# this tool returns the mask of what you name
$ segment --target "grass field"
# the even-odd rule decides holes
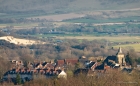
[[[38,16],[47,15],[44,13],[36,13],[38,14],[34,13],[18,13],[20,14],[16,13],[9,13],[11,14],[5,13],[0,13],[0,18],[13,18],[17,19],[21,18],[25,18]]]
[[[130,17],[117,18],[103,19],[94,19],[80,18],[74,19],[66,20],[63,22],[67,22],[78,23],[111,23],[124,22],[130,22],[130,20],[140,20],[140,16],[135,16],[133,17],[134,16]]]
[[[0,28],[4,28],[8,26],[13,26],[14,29],[24,29],[31,28],[37,26],[38,26],[39,23],[27,23],[29,24],[25,23],[18,23],[20,24],[16,23],[11,23],[7,24],[0,24]]]
[[[59,36],[56,38],[63,39],[85,39],[90,40],[101,39],[105,39],[112,42],[140,42],[140,37],[136,36],[116,36],[112,37],[106,36],[102,36],[98,37],[94,36],[67,36],[61,37],[63,36]]]
[[[124,44],[126,45],[122,45],[112,46],[115,48],[121,47],[124,48],[134,48],[136,50],[134,51],[140,52],[140,44]]]
[[[63,39],[61,40],[70,39],[76,39],[80,41],[84,40],[85,39],[90,41],[95,40],[100,40],[104,39],[110,41],[108,42],[116,43],[120,43],[120,44],[112,46],[115,48],[122,47],[123,48],[127,48],[125,49],[129,48],[133,48],[138,52],[140,52],[140,43],[139,45],[140,41],[140,36],[111,36],[113,37],[109,36],[98,36],[100,37],[88,35],[73,34],[51,34],[41,35],[37,34],[39,35],[33,35],[36,37],[40,37],[44,38],[51,37],[56,37],[56,39]],[[121,44],[121,43],[125,43],[126,42],[132,43],[130,44]],[[134,42],[138,42],[139,43],[134,43]]]
[[[111,42],[119,42],[117,43],[126,42],[133,42],[131,43],[136,42],[140,42],[140,37],[136,36],[138,37],[134,36],[129,36],[131,37],[127,36],[118,36],[114,37],[116,36],[112,37],[107,36],[101,37],[87,36],[66,36],[68,37],[64,36],[66,37],[58,37],[56,38],[65,39],[75,39],[80,40],[84,39],[91,40],[96,40],[94,39],[98,40],[105,39]],[[116,48],[120,47],[125,48],[133,48],[138,52],[140,52],[140,44],[126,44],[120,45],[122,44],[114,46],[112,47]]]
[[[39,35],[41,34],[34,35],[32,36],[39,37],[56,37],[56,39],[74,39],[81,40],[85,39],[90,41],[93,40],[99,40],[103,39],[107,40],[111,42],[119,42],[117,43],[122,42],[140,42],[140,36],[121,36],[123,35],[119,36],[110,36],[104,35],[106,36],[102,35],[104,36],[97,36],[85,34],[84,35],[76,33],[70,34],[71,33],[67,34],[43,34]]]
[[[42,16],[34,17],[30,17],[34,19],[35,18],[44,19],[56,21],[60,21],[68,19],[71,19],[83,17],[86,16],[84,14],[70,13],[66,13],[68,14],[62,14],[50,15]]]

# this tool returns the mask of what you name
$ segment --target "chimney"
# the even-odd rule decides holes
[[[64,63],[66,63],[66,59],[64,59]]]

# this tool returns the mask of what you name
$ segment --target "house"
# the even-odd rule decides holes
[[[64,60],[57,60],[56,65],[59,66],[59,67],[64,66],[65,63]]]
[[[124,72],[131,73],[133,69],[131,68],[123,68],[122,71]]]
[[[23,62],[21,61],[13,60],[9,61],[13,64],[15,64],[15,66],[20,67],[24,66],[23,65]]]
[[[63,69],[58,75],[58,78],[62,78],[66,79],[67,77],[67,75],[64,71]]]
[[[49,68],[54,69],[54,68],[56,64],[55,63],[47,62],[43,61],[45,62],[41,62],[34,64],[33,65],[35,69],[45,69]]]
[[[24,67],[19,67],[21,66],[11,68],[11,70],[7,71],[3,76],[2,80],[3,82],[11,80],[9,81],[12,81],[14,84],[16,81],[16,79],[18,73],[23,83],[27,81],[29,81],[33,79],[44,78],[42,77],[46,78],[57,77],[62,77],[66,78],[66,76],[67,76],[65,72],[58,68],[57,68],[55,63],[49,62],[45,62],[45,61],[43,62],[37,62],[31,63],[29,62],[28,64],[28,68]],[[16,61],[13,61],[15,65],[16,65]],[[71,62],[71,60],[68,60],[68,62]]]
[[[103,64],[96,66],[95,70],[100,71],[104,71],[104,66],[105,68],[104,64]]]
[[[98,63],[96,62],[91,62],[85,67],[91,69],[93,72],[95,69],[98,65]]]
[[[65,67],[69,65],[74,65],[79,62],[83,64],[83,65],[87,65],[88,62],[89,64],[89,60],[84,56],[83,56],[78,59],[67,59],[61,60],[57,60],[56,65],[56,66],[61,68]]]
[[[6,72],[3,76],[2,81],[5,82],[10,80],[11,81],[14,83],[16,82],[16,78],[19,73],[19,75],[23,83],[27,81],[29,81],[33,79],[44,78],[42,77],[47,78],[55,77],[62,78],[67,78],[67,74],[63,71],[65,70],[57,69],[58,68],[53,69],[47,68],[49,69],[33,69],[35,70],[26,69],[22,68],[24,69],[13,69]]]
[[[35,66],[35,69],[42,69],[43,67],[41,61],[39,64],[38,62]]]
[[[79,58],[78,61],[79,62],[84,65],[85,65],[86,67],[87,63],[89,63],[89,60],[84,56],[83,56]]]
[[[19,74],[22,81],[23,82],[32,80],[34,78],[32,76],[33,72],[26,69],[24,71],[21,69],[18,70],[18,71],[15,69],[14,69],[7,71],[3,76],[2,81],[4,82],[5,81],[9,81],[9,80],[13,82],[14,83],[16,83],[16,79],[18,73]]]
[[[74,64],[78,63],[78,59],[65,59],[63,60],[57,60],[56,65],[56,67],[63,68],[67,66],[68,65],[76,65]]]
[[[74,64],[78,63],[78,59],[66,59],[64,60],[65,64],[70,65],[76,65]]]
[[[54,69],[56,64],[52,63],[45,63],[47,64],[43,65],[43,69],[49,69],[47,68]]]
[[[80,68],[74,71],[74,75],[77,76],[80,74],[87,75],[89,70],[90,69],[84,68]]]

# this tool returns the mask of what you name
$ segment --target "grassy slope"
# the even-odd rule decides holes
[[[112,42],[140,42],[140,37],[132,36],[116,36],[112,37],[106,36],[97,37],[93,36],[63,36],[65,37],[60,36],[56,38],[65,39],[84,39],[91,40],[100,39],[104,39],[108,40]]]
[[[64,20],[64,22],[68,22],[77,23],[110,23],[123,22],[129,22],[131,20],[140,20],[140,16],[135,16],[133,17],[128,17],[118,18],[104,19],[90,19],[82,18],[76,19]]]
[[[140,52],[140,44],[124,44],[126,45],[122,45],[112,46],[115,48],[121,47],[124,48],[134,48],[136,50],[134,51]]]
[[[8,26],[13,26],[15,30],[16,29],[26,29],[34,27],[37,27],[39,23],[27,23],[29,24],[25,23],[18,23],[20,24],[14,23],[9,23],[5,24],[0,24],[0,28],[6,28]]]

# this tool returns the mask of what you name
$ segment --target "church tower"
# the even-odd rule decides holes
[[[119,66],[125,66],[126,64],[124,54],[123,55],[122,50],[120,46],[119,49],[116,55],[117,59],[117,63],[121,65]]]

